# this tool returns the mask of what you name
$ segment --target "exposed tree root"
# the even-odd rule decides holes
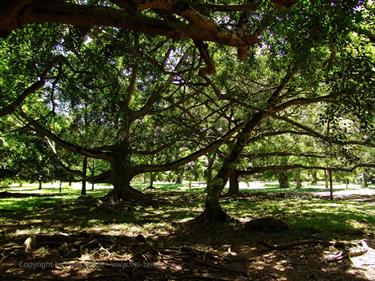
[[[335,242],[331,242],[322,240],[310,239],[312,240],[306,240],[296,241],[288,243],[280,244],[271,244],[265,241],[261,241],[260,244],[269,248],[273,250],[284,250],[293,248],[299,246],[303,245],[316,244],[320,244],[326,246],[334,246],[335,244]]]
[[[293,248],[298,246],[305,245],[313,244],[315,245],[319,244],[325,246],[331,246],[336,248],[340,248],[341,250],[335,253],[331,254],[327,257],[327,262],[334,262],[342,260],[348,257],[355,257],[360,256],[368,252],[368,246],[366,241],[362,240],[358,243],[354,242],[333,242],[321,240],[311,239],[313,240],[305,240],[297,241],[289,243],[281,244],[271,244],[264,241],[260,242],[260,244],[265,246],[273,250],[285,250]]]
[[[120,189],[114,189],[102,198],[103,201],[107,203],[111,203],[113,204],[119,202],[124,202],[133,204],[138,205],[157,205],[157,202],[153,200],[149,197],[151,196],[145,194],[138,190],[131,187],[127,187],[129,188],[118,190]]]
[[[233,222],[236,220],[227,214],[221,209],[218,213],[212,214],[206,211],[206,210],[197,217],[189,222],[187,227],[189,232],[192,231],[199,229],[209,228],[213,228],[217,225],[225,224],[228,223]]]
[[[235,193],[229,192],[226,193],[221,196],[223,198],[238,198],[245,197],[248,195],[242,192]]]

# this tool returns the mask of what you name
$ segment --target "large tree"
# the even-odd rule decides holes
[[[162,40],[149,38],[140,34],[104,28],[93,28],[89,30],[72,28],[64,30],[61,38],[51,50],[50,55],[59,57],[61,65],[53,70],[53,75],[36,95],[27,99],[16,113],[22,123],[42,137],[69,151],[86,157],[104,160],[110,164],[110,171],[93,178],[112,183],[114,187],[108,198],[128,200],[143,200],[144,195],[130,186],[131,180],[138,174],[171,170],[192,161],[225,143],[240,127],[239,123],[232,123],[220,132],[217,128],[217,122],[226,123],[228,102],[216,103],[205,84],[200,83],[198,72],[202,73],[202,61],[193,45],[169,44]]]
[[[253,60],[262,62],[267,61],[268,72],[266,76],[259,71],[260,67],[255,70],[249,67],[243,80],[242,89],[228,93],[228,86],[225,90],[217,89],[219,97],[231,99],[235,103],[233,96],[236,93],[245,93],[249,96],[254,97],[256,93],[263,93],[262,97],[248,104],[248,116],[242,129],[228,153],[225,160],[208,189],[207,197],[204,211],[196,220],[213,223],[227,221],[228,217],[219,205],[219,197],[228,179],[235,168],[247,143],[262,122],[271,116],[278,117],[287,115],[290,110],[308,104],[322,102],[328,102],[338,107],[336,116],[340,116],[344,111],[348,114],[352,113],[358,118],[365,116],[365,120],[361,120],[363,124],[367,124],[366,120],[373,118],[373,104],[370,100],[373,87],[369,88],[368,77],[373,71],[373,59],[371,55],[373,50],[370,44],[371,38],[365,35],[363,39],[365,47],[357,52],[352,52],[358,45],[352,37],[362,23],[367,24],[365,19],[369,12],[370,3],[351,1],[318,1],[311,3],[298,3],[300,8],[278,16],[276,20],[264,34],[265,39],[264,44],[259,49],[254,51]],[[353,102],[350,106],[346,105],[348,100]],[[264,77],[270,77],[264,83]],[[236,83],[237,88],[242,83]],[[253,76],[259,79],[254,81]]]

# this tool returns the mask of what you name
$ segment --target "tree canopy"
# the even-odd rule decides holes
[[[221,161],[208,181],[205,209],[199,218],[206,222],[226,221],[227,217],[219,203],[219,198],[229,178],[240,175],[272,171],[327,168],[348,171],[358,167],[374,167],[371,161],[374,145],[374,61],[375,57],[373,29],[374,4],[370,1],[254,1],[242,3],[223,1],[65,1],[17,0],[0,3],[0,65],[1,125],[4,136],[14,132],[27,133],[40,148],[52,147],[51,157],[75,171],[79,163],[67,159],[79,156],[99,159],[104,168],[90,180],[110,182],[115,187],[107,197],[124,200],[143,200],[143,194],[131,187],[131,181],[136,175],[174,170],[205,155],[218,155]],[[212,157],[208,166],[213,167]]]

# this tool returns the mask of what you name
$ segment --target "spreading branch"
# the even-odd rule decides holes
[[[330,167],[311,165],[313,166],[299,164],[283,165],[272,165],[260,167],[252,167],[246,170],[236,170],[236,172],[240,175],[251,175],[268,171],[281,171],[297,169],[314,170],[326,170],[328,169],[332,171],[351,172],[352,172],[358,168],[375,168],[375,164],[373,163],[360,163],[350,167],[328,166]]]
[[[67,150],[75,153],[89,157],[100,159],[108,160],[112,160],[111,151],[104,151],[100,149],[91,148],[85,148],[75,144],[69,142],[61,138],[52,132],[41,125],[39,123],[24,112],[20,109],[19,111],[22,118],[27,121],[29,126],[39,135],[50,139],[57,143],[58,145]]]
[[[47,75],[53,68],[57,63],[61,63],[62,59],[59,57],[50,62],[44,70],[42,74],[40,75],[39,80],[35,82],[31,85],[25,89],[23,91],[14,101],[4,107],[0,109],[0,117],[2,117],[12,113],[25,101],[25,99],[40,89],[45,85],[47,77]]]
[[[157,165],[142,165],[134,167],[135,174],[139,174],[149,172],[159,172],[171,170],[175,169],[186,163],[193,161],[201,156],[206,154],[216,149],[226,142],[236,133],[240,130],[243,124],[240,124],[227,132],[225,135],[215,141],[214,141],[205,147],[193,153],[178,160],[171,162],[163,164]]]

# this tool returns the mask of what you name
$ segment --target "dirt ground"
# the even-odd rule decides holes
[[[375,237],[361,232],[332,237],[326,234],[310,231],[303,232],[290,229],[275,233],[271,230],[252,231],[247,228],[245,221],[236,221],[228,225],[224,225],[214,228],[203,226],[191,229],[187,223],[178,223],[174,232],[169,234],[150,236],[140,234],[136,235],[128,235],[126,229],[116,235],[103,234],[100,228],[96,231],[69,233],[62,232],[51,234],[46,233],[9,235],[4,235],[0,239],[0,280],[139,280],[289,280],[375,280]],[[375,196],[368,196],[366,203],[375,204]],[[341,200],[357,200],[357,194]],[[363,195],[359,198],[364,199]]]

